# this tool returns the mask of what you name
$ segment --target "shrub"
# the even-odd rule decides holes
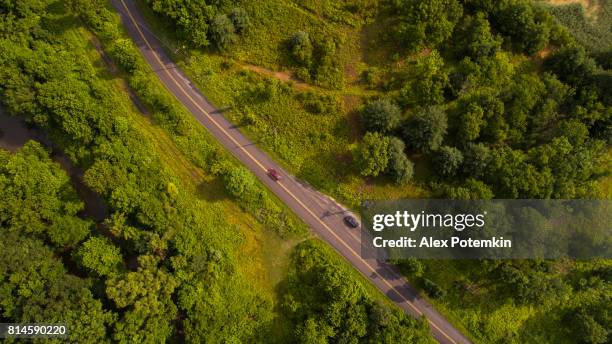
[[[445,295],[445,291],[438,285],[434,282],[426,278],[423,281],[425,290],[428,295],[434,298],[440,298],[444,296]]]
[[[312,63],[313,46],[308,33],[301,31],[297,31],[292,37],[290,41],[291,49],[291,56],[301,65],[308,66]]]
[[[232,22],[237,33],[242,33],[246,31],[246,30],[250,25],[250,20],[247,12],[242,8],[234,8],[230,14],[230,18]]]

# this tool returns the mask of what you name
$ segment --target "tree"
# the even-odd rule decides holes
[[[373,176],[375,177],[386,170],[390,159],[389,143],[389,138],[383,136],[379,133],[368,132],[365,135],[356,152],[356,160],[362,175],[365,176]]]
[[[467,200],[487,200],[492,199],[494,195],[490,188],[486,184],[481,181],[470,178],[465,181],[462,185],[447,188],[446,192],[446,197],[450,199]]]
[[[156,0],[147,0],[151,9],[155,12],[172,20],[178,28],[182,35],[192,44],[197,47],[205,47],[209,45],[208,34],[210,21],[216,12],[216,7],[209,2],[199,1],[178,1]]]
[[[233,9],[230,15],[230,18],[237,33],[244,33],[250,25],[250,20],[247,12],[242,8],[238,7]]]
[[[412,178],[414,174],[414,164],[408,158],[405,153],[405,145],[401,140],[395,137],[391,137],[389,142],[390,160],[388,166],[388,172],[394,180],[396,184],[401,185],[407,184]]]
[[[449,84],[448,74],[444,67],[444,61],[438,52],[434,49],[428,56],[424,56],[419,58],[409,81],[400,91],[400,98],[403,103],[408,104],[431,105],[440,104],[445,101],[444,94],[444,90]]]
[[[218,14],[213,20],[210,26],[210,32],[211,38],[216,47],[220,51],[225,51],[235,40],[235,30],[234,25],[230,19],[226,15]]]
[[[393,0],[394,9],[400,16],[400,22],[396,29],[396,36],[406,47],[412,51],[417,51],[426,46],[435,47],[451,36],[454,26],[462,15],[462,6],[458,1],[454,0]]]
[[[476,144],[470,143],[465,150],[463,154],[464,156],[464,161],[462,167],[464,175],[469,176],[475,178],[479,178],[484,175],[487,170],[487,166],[489,162],[490,156],[490,152],[489,148],[485,145],[481,143]]]
[[[385,98],[376,100],[369,103],[365,106],[362,112],[362,119],[364,123],[364,126],[367,131],[375,131],[387,134],[391,132],[397,128],[401,120],[401,109],[390,98]]]
[[[474,103],[468,104],[466,109],[464,109],[460,117],[459,128],[459,138],[460,138],[466,141],[473,141],[479,137],[481,128],[485,125],[484,116],[484,110],[478,105]]]
[[[118,272],[123,260],[120,250],[110,242],[107,238],[101,237],[92,237],[85,242],[81,246],[75,253],[75,261],[83,267],[95,273],[99,276],[107,276]]]
[[[596,66],[595,60],[588,56],[583,48],[578,46],[571,46],[567,47],[563,47],[554,53],[545,60],[544,66],[551,71],[562,81],[574,86],[583,86],[591,83],[597,67]]]
[[[476,60],[485,57],[492,57],[497,51],[501,50],[501,45],[502,41],[499,37],[495,36],[491,33],[491,28],[486,16],[483,12],[477,12],[475,16],[468,16],[461,27],[455,32],[458,36],[456,43],[460,57],[466,55]]]
[[[292,37],[290,41],[291,55],[300,65],[308,67],[312,62],[313,46],[309,34],[303,31],[297,31]]]
[[[50,159],[47,151],[37,142],[29,141],[16,153],[0,160],[0,221],[6,230],[37,235],[48,238],[55,244],[59,246],[70,246],[74,245],[86,237],[89,232],[91,223],[77,217],[77,213],[83,209],[84,205],[78,198],[65,172],[54,162]]]
[[[510,38],[515,47],[520,51],[524,51],[530,54],[534,54],[544,48],[549,39],[552,19],[545,9],[535,6],[529,2],[521,0],[496,1],[493,12],[493,17],[494,23],[499,31],[505,36]]]
[[[233,196],[237,197],[241,197],[250,190],[254,187],[255,181],[252,173],[243,167],[233,167],[226,173],[224,177],[224,181],[226,188]]]
[[[438,173],[444,176],[451,177],[456,175],[461,166],[463,162],[463,155],[460,150],[454,147],[442,146],[438,151],[434,161],[437,168]]]
[[[109,299],[113,301],[118,308],[123,310],[122,319],[115,324],[113,338],[120,343],[141,342],[158,342],[167,340],[173,332],[172,322],[175,318],[177,309],[172,300],[172,294],[177,285],[175,279],[162,268],[157,266],[157,260],[151,256],[142,256],[138,258],[139,266],[138,271],[120,275],[114,275],[106,281],[106,293]]]
[[[404,139],[410,148],[423,153],[428,153],[437,150],[443,141],[447,128],[447,117],[442,107],[434,107],[419,108],[408,121],[404,128]]]

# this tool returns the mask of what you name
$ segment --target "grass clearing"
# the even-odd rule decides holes
[[[255,5],[245,1],[243,6],[251,16],[252,28],[224,55],[192,50],[187,53],[174,54],[176,43],[167,43],[166,48],[201,91],[235,123],[241,126],[243,132],[296,176],[354,208],[364,199],[423,197],[429,193],[417,182],[404,186],[397,186],[386,180],[372,182],[354,173],[352,151],[362,131],[358,124],[357,113],[365,98],[380,95],[379,91],[371,90],[360,82],[361,72],[366,68],[362,28],[370,19],[356,20],[354,15],[350,25],[322,18],[311,10],[312,6],[303,3],[274,0]],[[278,51],[285,51],[281,44],[297,30],[323,30],[341,38],[338,56],[345,70],[345,87],[340,90],[332,90],[294,81],[288,65],[287,57]],[[332,98],[341,106],[339,111],[320,114],[309,113],[299,99],[299,95],[309,91]],[[167,23],[155,16],[143,2],[139,1],[139,7],[158,37],[164,42],[176,41]],[[427,167],[417,165],[417,170],[426,175]],[[267,37],[264,41],[256,37]]]

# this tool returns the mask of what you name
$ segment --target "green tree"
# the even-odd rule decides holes
[[[219,51],[224,51],[236,40],[235,33],[235,28],[233,23],[227,16],[222,14],[219,14],[215,16],[210,25],[210,35],[211,39],[215,46]]]
[[[367,132],[365,135],[357,150],[356,149],[355,159],[363,176],[373,176],[375,177],[386,170],[390,159],[389,142],[389,138],[383,136],[379,133],[375,132]]]
[[[501,50],[501,46],[502,40],[491,33],[491,28],[486,16],[483,12],[478,12],[473,16],[468,16],[464,21],[460,28],[456,31],[458,38],[455,45],[457,48],[460,56],[464,56],[466,55],[476,60],[477,60],[483,57],[491,57],[497,52]]]
[[[484,116],[484,110],[478,105],[474,103],[470,103],[467,107],[462,113],[460,117],[459,128],[459,138],[460,138],[466,141],[471,141],[475,140],[479,137],[481,128],[485,125]]]
[[[400,100],[406,104],[431,105],[439,104],[443,103],[445,99],[444,94],[444,90],[449,84],[449,78],[444,66],[444,61],[438,52],[434,50],[427,56],[420,57],[417,61],[416,65],[411,73],[410,81],[400,90]]]
[[[83,267],[95,273],[99,276],[107,276],[118,272],[123,260],[120,250],[110,242],[107,238],[101,237],[92,237],[85,241],[75,253],[75,260]]]
[[[436,47],[451,36],[454,27],[462,15],[462,6],[457,0],[394,0],[392,3],[395,11],[399,14],[401,20],[396,29],[396,35],[401,42],[412,51],[417,51],[426,46],[431,47]]]
[[[406,185],[412,178],[414,174],[414,165],[405,154],[405,144],[398,138],[394,137],[390,137],[389,142],[389,146],[390,160],[388,166],[388,172],[394,180],[397,185]]]
[[[463,155],[460,150],[454,147],[444,146],[438,150],[434,161],[437,169],[438,173],[444,176],[450,177],[455,176],[461,167],[464,159]]]
[[[153,343],[166,341],[173,333],[172,323],[178,311],[171,298],[173,292],[177,285],[175,279],[163,269],[157,266],[157,260],[151,256],[142,256],[138,258],[139,265],[138,272],[129,272],[123,275],[114,275],[106,281],[106,293],[109,299],[113,301],[117,308],[123,310],[123,316],[115,325],[113,339],[120,343],[149,342]]]
[[[227,190],[234,196],[239,198],[244,196],[248,192],[252,190],[255,184],[255,180],[254,177],[250,171],[243,167],[232,167],[224,176],[224,182]]]
[[[478,178],[482,177],[487,170],[488,165],[490,157],[490,152],[489,148],[485,145],[481,143],[475,144],[470,142],[463,153],[464,157],[464,161],[462,167],[464,175],[473,177],[474,178]]]
[[[446,133],[447,127],[447,115],[441,107],[426,107],[417,110],[409,119],[404,128],[404,139],[409,148],[419,152],[426,153],[437,150],[440,146]]]
[[[362,112],[362,118],[366,131],[375,131],[387,134],[393,131],[399,126],[401,119],[401,109],[390,98],[384,98],[382,99],[376,100],[369,103],[365,106]]]
[[[10,231],[45,236],[58,246],[70,246],[74,245],[86,237],[89,232],[91,223],[77,217],[77,213],[83,209],[84,205],[78,198],[70,183],[69,178],[59,165],[53,162],[43,147],[38,142],[28,141],[16,154],[3,156],[0,162],[0,220],[4,228]]]

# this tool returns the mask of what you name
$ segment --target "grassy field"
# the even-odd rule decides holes
[[[612,2],[605,0],[562,1],[556,0],[546,0],[549,10],[554,17],[571,32],[578,41],[594,52],[604,51],[608,49],[612,46],[612,31],[610,25],[612,21]]]
[[[425,165],[417,163],[417,175],[413,184],[399,187],[384,179],[371,180],[360,176],[354,172],[352,152],[362,132],[357,119],[357,111],[367,98],[381,94],[360,82],[360,73],[368,68],[367,60],[378,60],[362,46],[379,29],[370,24],[371,20],[354,14],[349,24],[336,22],[321,16],[297,3],[276,0],[265,2],[263,7],[257,4],[256,18],[252,18],[252,30],[238,41],[226,56],[194,50],[188,52],[182,49],[173,55],[183,69],[213,103],[218,107],[251,138],[295,175],[353,207],[357,207],[363,199],[406,198],[425,197],[428,193],[419,182],[428,173]],[[327,31],[339,37],[338,58],[344,67],[345,86],[342,90],[327,89],[298,81],[292,75],[281,45],[297,30]],[[158,19],[141,1],[140,7],[157,34],[166,45],[169,53],[177,52],[177,43],[166,23]],[[309,113],[301,99],[305,93],[312,93],[316,96],[330,97],[336,105],[337,110],[317,114]],[[378,68],[393,68],[389,65]],[[245,8],[252,6],[245,2]],[[266,40],[258,38],[265,36]]]

